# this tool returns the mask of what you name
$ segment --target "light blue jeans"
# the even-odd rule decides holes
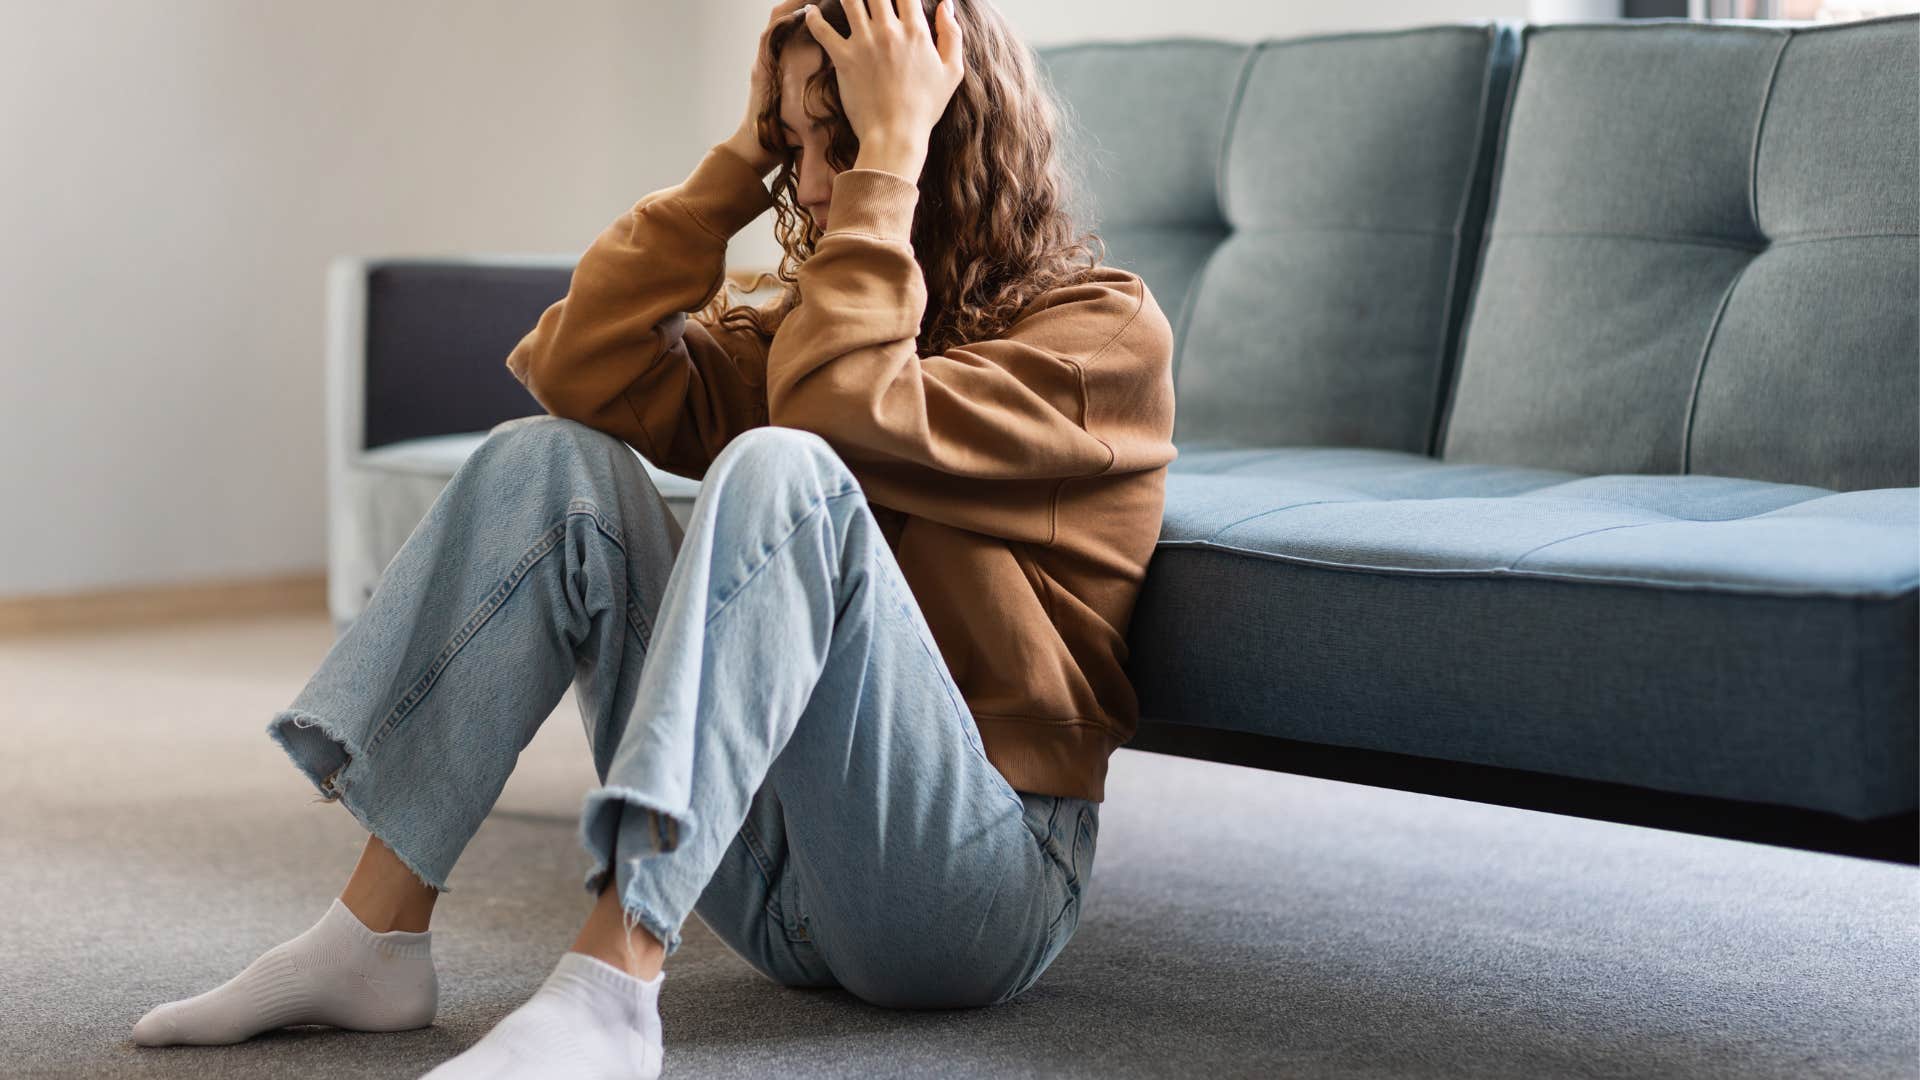
[[[573,685],[601,785],[585,794],[578,836],[593,861],[584,886],[597,896],[610,867],[629,926],[644,926],[674,954],[689,910],[759,972],[786,986],[840,986],[872,1004],[903,1008],[973,1007],[1004,1002],[1032,985],[1072,937],[1092,868],[1099,806],[1087,799],[1016,792],[986,757],[978,731],[854,476],[822,437],[792,428],[762,427],[738,435],[711,464],[684,531],[627,443],[573,420],[537,415],[498,425],[455,473],[305,687],[266,729],[328,801],[339,801],[428,885],[445,892],[451,868],[496,801],[523,748]]]

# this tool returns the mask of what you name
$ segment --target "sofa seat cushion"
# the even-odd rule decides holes
[[[371,450],[359,455],[358,463],[362,468],[390,475],[408,474],[434,476],[444,483],[488,436],[491,432],[471,432],[410,439]],[[634,450],[634,454],[662,494],[670,502],[677,500],[690,502],[698,495],[698,481],[659,469]]]
[[[1582,475],[1558,470],[1450,462],[1383,449],[1307,447],[1251,448],[1185,443],[1169,471],[1163,533],[1130,629],[1130,667],[1146,718],[1218,726],[1291,738],[1870,817],[1915,807],[1916,588],[1920,583],[1920,488],[1845,491],[1706,475]]]

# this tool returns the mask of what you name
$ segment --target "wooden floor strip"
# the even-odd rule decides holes
[[[141,626],[224,617],[326,610],[326,577],[323,571],[249,580],[231,580],[120,588],[20,597],[0,597],[0,636]]]

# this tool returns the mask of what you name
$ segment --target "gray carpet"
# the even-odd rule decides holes
[[[788,990],[764,980],[692,918],[662,993],[667,1077],[854,1076],[1306,1077],[1909,1077],[1920,1059],[1920,877],[1914,869],[1455,802],[1123,750],[1114,759],[1096,866],[1079,934],[1034,988],[1013,1003],[983,1011],[899,1012],[869,1006],[841,990]],[[365,836],[344,809],[323,805],[263,731],[268,716],[290,699],[332,642],[322,615],[142,632],[0,642],[0,1075],[41,1077],[415,1077],[472,1042],[533,991],[588,911],[574,817],[592,772],[571,696],[525,754],[498,807],[457,866],[434,920],[443,998],[433,1027],[392,1035],[289,1028],[229,1048],[137,1048],[128,1031],[150,1005],[206,990],[318,918],[351,869]]]

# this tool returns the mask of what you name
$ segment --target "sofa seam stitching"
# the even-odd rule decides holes
[[[1588,229],[1512,229],[1499,231],[1496,235],[1501,239],[1524,238],[1528,239],[1583,238],[1618,239],[1667,244],[1723,248],[1754,254],[1762,253],[1769,245],[1764,240],[1758,243],[1702,234],[1665,234],[1624,230]]]
[[[1908,230],[1891,229],[1857,232],[1827,232],[1791,233],[1771,238],[1766,248],[1770,249],[1800,244],[1855,239],[1909,239],[1920,235],[1920,230]]]
[[[1278,552],[1272,552],[1204,539],[1159,541],[1155,549],[1190,550],[1255,558],[1315,569],[1419,578],[1520,577],[1580,584],[1646,586],[1671,590],[1710,592],[1733,595],[1829,599],[1853,601],[1901,602],[1920,590],[1920,576],[1906,578],[1890,587],[1895,591],[1878,588],[1854,592],[1745,586],[1723,582],[1685,582],[1626,575],[1606,576],[1515,568],[1511,565],[1470,568],[1421,568],[1340,562]]]
[[[1458,343],[1455,325],[1455,294],[1461,287],[1460,278],[1467,218],[1476,185],[1480,180],[1480,166],[1491,125],[1487,121],[1487,107],[1493,95],[1505,33],[1499,25],[1490,25],[1484,37],[1486,52],[1483,62],[1473,141],[1469,157],[1466,180],[1449,235],[1452,246],[1449,252],[1447,279],[1444,286],[1437,361],[1434,368],[1424,452],[1431,457],[1436,451],[1440,414],[1448,382],[1458,358],[1448,352],[1449,335]],[[1476,263],[1483,248],[1486,231],[1483,219],[1480,242],[1475,247]],[[1461,325],[1465,322],[1465,297],[1458,302]],[[1486,178],[1490,188],[1491,175]]]
[[[1758,216],[1758,164],[1762,137],[1771,109],[1772,97],[1786,50],[1794,39],[1794,35],[1790,31],[1782,37],[1773,57],[1767,82],[1764,88],[1758,115],[1756,119],[1749,157],[1748,213],[1750,221],[1756,233],[1765,238],[1765,233]]]
[[[1633,522],[1595,528],[1552,540],[1532,548],[1509,561],[1508,568],[1516,570],[1520,568],[1519,564],[1539,552],[1551,547],[1596,534],[1624,529],[1637,528],[1659,524],[1666,524],[1670,522]]]
[[[1284,506],[1270,508],[1228,523],[1215,530],[1206,538],[1208,542],[1213,542],[1221,535],[1248,522],[1271,515],[1306,506],[1373,501],[1378,500],[1329,498],[1290,503]]]
[[[1466,301],[1454,363],[1445,391],[1443,406],[1433,436],[1431,457],[1446,461],[1444,451],[1451,434],[1451,424],[1466,368],[1471,330],[1494,241],[1502,236],[1495,228],[1501,210],[1499,197],[1503,184],[1513,122],[1531,56],[1531,41],[1537,26],[1523,21],[1518,27],[1514,49],[1514,68],[1509,78],[1496,135],[1495,154],[1489,184],[1487,210],[1473,276]]]
[[[1700,393],[1711,348],[1724,321],[1724,314],[1739,283],[1753,263],[1751,259],[1736,272],[1723,292],[1701,347],[1684,413],[1679,475],[1691,475],[1691,450]]]

